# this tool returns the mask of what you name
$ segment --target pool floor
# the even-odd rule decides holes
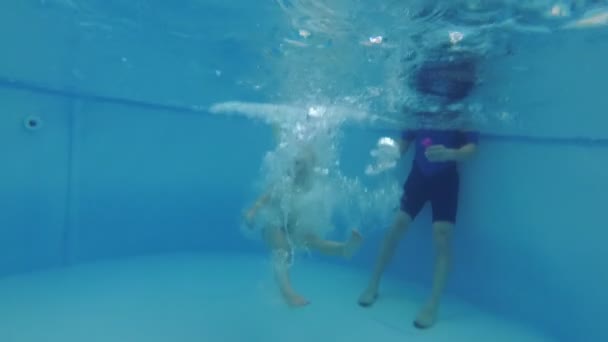
[[[309,259],[299,260],[292,274],[295,287],[312,302],[306,308],[290,309],[283,304],[274,285],[269,260],[261,256],[249,255],[226,255],[180,254],[142,257],[89,264],[69,268],[26,274],[0,279],[0,341],[10,342],[153,341],[218,341],[250,341],[273,342],[296,341],[367,342],[374,340],[386,342],[397,341],[470,341],[551,341],[540,334],[488,315],[454,298],[445,298],[439,323],[430,330],[420,331],[411,326],[411,322],[424,295],[419,289],[392,279],[385,279],[381,296],[372,308],[361,308],[355,303],[368,275],[357,270],[322,263]]]

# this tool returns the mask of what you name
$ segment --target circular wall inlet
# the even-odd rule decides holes
[[[24,125],[27,130],[31,131],[35,131],[41,128],[43,123],[41,118],[37,116],[29,116],[24,119]]]

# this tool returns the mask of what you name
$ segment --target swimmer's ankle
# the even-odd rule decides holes
[[[378,284],[370,284],[363,292],[360,296],[358,302],[360,306],[367,307],[373,305],[376,300],[378,296]]]
[[[283,292],[283,297],[286,303],[291,307],[301,307],[310,304],[310,301],[308,300],[304,297],[294,292],[290,291],[288,292]]]
[[[435,301],[430,301],[420,309],[413,323],[416,328],[422,329],[426,329],[432,327],[436,323],[439,309],[439,302]]]

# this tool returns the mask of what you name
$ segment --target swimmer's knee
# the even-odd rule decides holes
[[[273,249],[285,249],[288,247],[288,243],[285,234],[283,230],[279,228],[266,228],[264,231],[264,237],[266,241],[271,247]]]
[[[451,234],[453,230],[454,224],[446,221],[438,221],[433,223],[433,226],[434,234],[439,237],[449,237]]]
[[[291,253],[288,249],[284,248],[273,248],[271,252],[271,254],[274,260],[283,262],[289,260],[290,256],[291,258]]]
[[[293,253],[285,248],[277,248],[272,250],[271,257],[272,255],[272,262],[273,266],[277,271],[282,270],[286,270],[292,264],[293,258]]]
[[[451,238],[453,229],[454,227],[453,223],[440,221],[433,223],[433,231],[435,240],[439,248],[447,248]]]
[[[411,216],[407,213],[403,211],[399,211],[395,219],[395,221],[393,227],[393,231],[398,232],[404,232],[409,226],[412,220]]]

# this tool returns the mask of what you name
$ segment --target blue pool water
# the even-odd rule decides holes
[[[0,154],[3,158],[0,190],[0,341],[305,341],[368,341],[372,339],[430,341],[605,341],[608,337],[602,318],[608,303],[603,203],[607,203],[608,127],[606,84],[608,77],[608,4],[604,1],[258,1],[185,0],[173,3],[159,1],[31,0],[0,3]],[[415,124],[398,109],[403,102],[420,105],[404,85],[409,66],[434,45],[449,42],[482,55],[479,84],[467,105],[481,137],[477,154],[461,168],[463,191],[453,243],[453,264],[438,324],[426,332],[413,329],[411,321],[430,288],[434,255],[429,207],[425,209],[401,242],[387,273],[377,304],[366,310],[356,305],[392,219],[391,209],[410,167],[410,153],[393,168],[377,175],[367,173],[378,138],[399,136],[399,129]],[[289,309],[282,302],[272,276],[271,260],[265,245],[243,227],[243,216],[278,163],[265,164],[269,153],[277,149],[272,123],[295,135],[298,122],[307,115],[321,121],[324,151],[331,151],[328,173],[349,196],[331,195],[341,213],[326,237],[343,240],[355,224],[365,238],[360,251],[349,261],[303,252],[294,259],[293,281],[312,303],[305,308]]]

